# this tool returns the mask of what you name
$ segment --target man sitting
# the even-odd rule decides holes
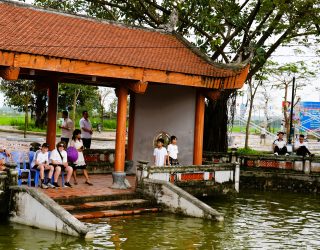
[[[304,141],[305,136],[302,134],[299,135],[299,140],[295,142],[294,147],[295,150],[297,155],[299,155],[305,157],[307,155],[313,156],[308,149],[308,145],[307,142]]]
[[[283,138],[284,134],[285,133],[281,131],[276,135],[278,135],[278,139],[276,139],[273,143],[274,156],[275,155],[289,155],[287,149],[286,144],[287,144],[285,140]]]

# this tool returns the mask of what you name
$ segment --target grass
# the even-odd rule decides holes
[[[14,126],[19,130],[24,130],[25,123],[24,120],[24,115],[20,115],[12,116],[0,115],[0,126]],[[116,119],[107,119],[103,121],[103,131],[114,131],[116,128]],[[37,128],[33,119],[29,119],[29,126],[27,130],[27,131],[38,132],[46,132],[46,127],[44,128]],[[94,118],[94,116],[91,120],[92,125],[95,132],[97,129],[97,124],[101,122],[99,118]],[[79,128],[79,121],[77,120],[75,124],[75,128]],[[61,133],[61,129],[57,127],[57,133]]]
[[[231,132],[240,133],[240,132],[245,133],[245,126],[234,125],[231,130]],[[250,134],[260,134],[260,131],[257,129],[250,127]],[[275,133],[280,130],[280,126],[279,128],[277,127],[273,127],[275,128],[271,128],[271,132],[274,133]]]
[[[22,123],[24,123],[24,117],[23,115],[11,116],[1,115],[0,118],[0,125],[3,126],[17,126]]]

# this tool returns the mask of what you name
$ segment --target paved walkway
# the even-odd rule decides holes
[[[54,189],[46,189],[46,190],[39,188],[37,189],[42,191],[50,197],[54,199],[61,198],[61,199],[75,197],[86,197],[94,195],[97,196],[104,196],[122,194],[130,194],[135,192],[135,176],[127,176],[127,178],[132,187],[126,190],[112,189],[110,188],[112,184],[112,174],[96,174],[94,175],[90,175],[90,179],[94,186],[90,186],[84,183],[86,179],[82,175],[77,176],[78,181],[78,185],[73,185],[73,179],[71,180],[72,188],[62,187]],[[61,178],[58,179],[61,180]]]

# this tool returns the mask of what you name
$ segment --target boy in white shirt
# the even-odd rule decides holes
[[[166,165],[167,157],[167,151],[165,147],[163,147],[164,141],[163,139],[158,139],[157,142],[157,146],[154,150],[153,157],[154,155],[154,162],[155,166],[164,166]]]
[[[308,155],[313,156],[313,154],[308,150],[308,146],[307,142],[304,141],[304,137],[306,137],[302,134],[300,135],[299,136],[299,140],[295,142],[294,147],[295,150],[297,155],[304,156]]]
[[[69,182],[71,178],[73,170],[68,164],[67,156],[67,152],[65,150],[65,146],[66,148],[65,142],[61,141],[56,145],[56,149],[55,149],[51,152],[50,159],[51,162],[50,165],[53,165],[55,169],[54,180],[54,184],[52,184],[56,187],[60,187],[57,182],[62,168],[66,173],[67,171],[66,183],[65,181],[64,186],[68,187],[72,187],[70,183]]]
[[[33,159],[31,163],[31,168],[36,169],[38,169],[40,172],[40,181],[41,179],[40,187],[44,189],[51,188],[55,188],[55,186],[51,184],[51,179],[53,174],[54,168],[52,165],[49,165],[49,159],[48,152],[49,144],[45,143],[43,143],[41,149],[37,151],[36,152]],[[47,182],[45,184],[44,179],[44,172],[45,170],[49,170]]]
[[[179,165],[178,156],[179,151],[178,150],[177,141],[177,137],[173,135],[170,139],[171,143],[169,144],[167,148],[168,154],[168,159],[169,165]]]

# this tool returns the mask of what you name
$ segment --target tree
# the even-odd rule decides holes
[[[283,90],[284,94],[283,101],[283,113],[286,132],[288,136],[290,133],[290,117],[288,113],[289,107],[292,108],[299,102],[299,98],[296,99],[297,91],[300,90],[307,85],[307,83],[312,77],[316,76],[316,72],[312,70],[312,71],[307,67],[303,61],[301,61],[294,63],[288,63],[279,66],[274,69],[274,78],[275,82],[273,85],[274,88],[281,90]],[[296,80],[294,91],[294,99],[292,104],[291,96],[289,90],[292,84],[294,76]]]
[[[268,60],[268,61],[253,77],[249,78],[247,82],[248,90],[248,102],[249,106],[248,113],[248,117],[246,125],[246,127],[245,148],[248,149],[249,147],[250,125],[252,116],[252,112],[254,104],[254,100],[258,91],[259,88],[263,87],[265,88],[269,78],[273,71],[272,67],[276,64],[270,60]]]
[[[84,12],[91,16],[118,21],[130,24],[156,28],[168,27],[168,23],[173,13],[177,12],[178,16],[176,27],[170,27],[188,39],[196,47],[210,56],[213,61],[228,63],[241,63],[253,57],[251,64],[247,82],[252,82],[252,78],[262,67],[279,46],[285,46],[292,42],[309,44],[308,36],[319,36],[320,32],[319,5],[318,0],[255,0],[247,0],[243,1],[237,0],[186,0],[182,1],[172,0],[155,1],[151,0],[134,0],[130,1],[116,0],[68,0],[61,2],[49,0],[35,0],[35,4],[45,6],[77,12]],[[234,97],[233,91],[227,91],[219,97],[227,100],[219,100],[212,103],[209,101],[206,109],[207,115],[205,130],[206,138],[209,134],[215,138],[215,144],[210,143],[204,145],[206,150],[220,150],[220,146],[214,144],[221,145],[221,149],[226,149],[226,133],[222,133],[221,127],[213,126],[214,121],[219,121],[220,126],[228,126],[220,121],[228,121],[227,105],[229,97]],[[227,131],[226,127],[223,131]],[[212,137],[209,141],[213,141]]]
[[[5,100],[7,105],[18,109],[20,111],[24,111],[25,115],[24,137],[26,137],[26,133],[27,129],[29,126],[29,108],[33,105],[35,97],[34,96],[34,91],[35,85],[33,81],[26,80],[8,81],[2,80],[0,88],[2,92],[3,92],[5,96]]]
[[[99,88],[98,92],[99,96],[99,105],[100,105],[99,109],[100,117],[100,121],[103,127],[104,114],[105,110],[104,106],[107,98],[112,92],[113,91],[109,88]]]
[[[86,110],[91,111],[97,110],[96,107],[99,107],[99,98],[98,87],[94,86],[84,85],[78,85],[65,83],[61,83],[59,86],[58,109],[60,111],[67,110],[72,111],[71,116],[73,121],[77,120],[76,119],[77,108],[80,107],[80,111]]]

